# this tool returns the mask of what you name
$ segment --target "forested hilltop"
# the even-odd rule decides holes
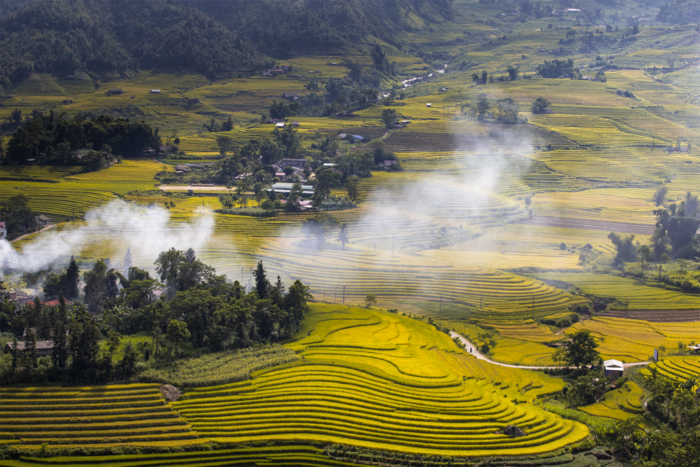
[[[270,65],[270,61],[255,48],[249,40],[230,31],[204,13],[158,0],[41,0],[0,20],[0,79],[9,78],[13,84],[20,82],[34,72],[43,72],[64,75],[85,72],[96,78],[123,73],[140,68],[167,68],[175,70],[194,71],[211,76],[221,72],[251,70]]]
[[[453,17],[452,0],[334,0],[270,1],[229,0],[224,2],[216,0],[179,0],[182,4],[194,7],[216,18],[230,29],[248,37],[263,51],[275,57],[287,57],[302,53],[356,45],[373,37],[394,45],[401,45],[397,36],[402,30],[419,28],[428,23],[448,20]]]
[[[700,9],[697,1],[693,0],[674,0],[661,6],[656,20],[667,22],[685,24],[700,21]]]
[[[19,10],[27,6],[36,0],[0,0],[0,17],[4,16]]]

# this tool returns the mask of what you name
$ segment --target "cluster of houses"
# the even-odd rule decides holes
[[[307,181],[304,172],[307,167],[308,161],[305,159],[283,159],[272,165],[276,171],[275,176],[281,181],[285,181],[293,179],[297,179],[303,183]],[[283,170],[288,167],[290,167],[295,170],[288,175]],[[289,190],[291,190],[291,184],[290,184]],[[280,192],[279,190],[275,190],[276,192]]]
[[[268,76],[270,77],[288,73],[292,69],[292,65],[282,65],[277,67],[269,69],[264,70],[262,73],[263,76]]]
[[[41,230],[47,227],[51,226],[52,222],[50,218],[44,215],[40,215],[34,217],[33,221],[26,222],[20,225],[18,228],[19,233],[22,235],[32,232]],[[7,228],[5,222],[0,222],[0,240],[7,238]]]
[[[286,127],[287,123],[282,119],[268,119],[266,123],[269,124],[274,124],[276,128],[278,128],[282,129]],[[300,123],[298,121],[294,121],[290,123],[291,128],[292,127],[300,127]]]
[[[36,341],[36,350],[37,356],[49,356],[53,354],[54,348],[54,342],[51,340],[44,340],[42,341]],[[31,298],[27,298],[24,293],[22,295],[15,292],[9,292],[5,294],[9,297],[9,299],[21,304],[34,300]],[[26,349],[26,340],[28,329],[25,328],[21,337],[19,337],[16,348],[18,351],[22,351]],[[13,344],[8,342],[4,348],[4,354],[12,353],[13,349]],[[58,300],[51,300],[53,301],[42,302],[42,305],[47,306],[58,306],[59,302]],[[37,328],[30,328],[35,335],[37,334]],[[71,303],[67,301],[66,303]],[[66,333],[68,336],[68,331]]]

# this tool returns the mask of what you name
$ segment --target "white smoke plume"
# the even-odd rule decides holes
[[[51,230],[40,234],[34,239],[22,246],[21,251],[17,251],[8,240],[0,240],[0,264],[14,274],[33,273],[48,269],[64,263],[71,256],[79,256],[91,242],[98,241],[116,246],[114,260],[121,261],[128,246],[134,257],[152,264],[159,253],[173,247],[182,250],[190,248],[197,250],[205,246],[213,234],[215,221],[212,215],[204,213],[197,221],[190,223],[171,223],[171,214],[167,209],[153,206],[144,206],[119,200],[115,200],[106,205],[92,210],[86,214],[84,223],[75,226],[70,225],[60,230]]]

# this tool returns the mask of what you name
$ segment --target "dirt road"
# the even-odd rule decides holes
[[[450,331],[450,335],[453,339],[458,338],[466,347],[466,352],[471,352],[477,359],[486,361],[492,364],[505,367],[514,368],[534,370],[557,369],[562,369],[562,367],[532,366],[514,365],[497,362],[490,359],[477,350],[476,346],[475,346],[462,335],[453,331]],[[648,365],[651,362],[638,362],[636,363],[625,363],[623,364],[625,368],[636,366]]]
[[[236,189],[229,189],[225,187],[209,186],[180,186],[160,185],[158,189],[168,192],[173,191],[190,191],[197,192],[232,192]]]

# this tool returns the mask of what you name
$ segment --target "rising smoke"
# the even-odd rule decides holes
[[[195,222],[171,223],[171,213],[164,208],[152,206],[147,207],[119,200],[115,200],[106,205],[92,210],[86,214],[84,223],[42,233],[35,239],[23,245],[19,253],[8,240],[0,240],[0,265],[12,274],[35,273],[64,264],[70,256],[78,256],[92,243],[98,242],[110,248],[105,251],[113,251],[116,257],[111,259],[113,264],[120,262],[129,247],[133,256],[146,264],[152,264],[159,253],[172,247],[183,250],[190,248],[199,249],[208,243],[214,231],[214,216],[205,213]]]

